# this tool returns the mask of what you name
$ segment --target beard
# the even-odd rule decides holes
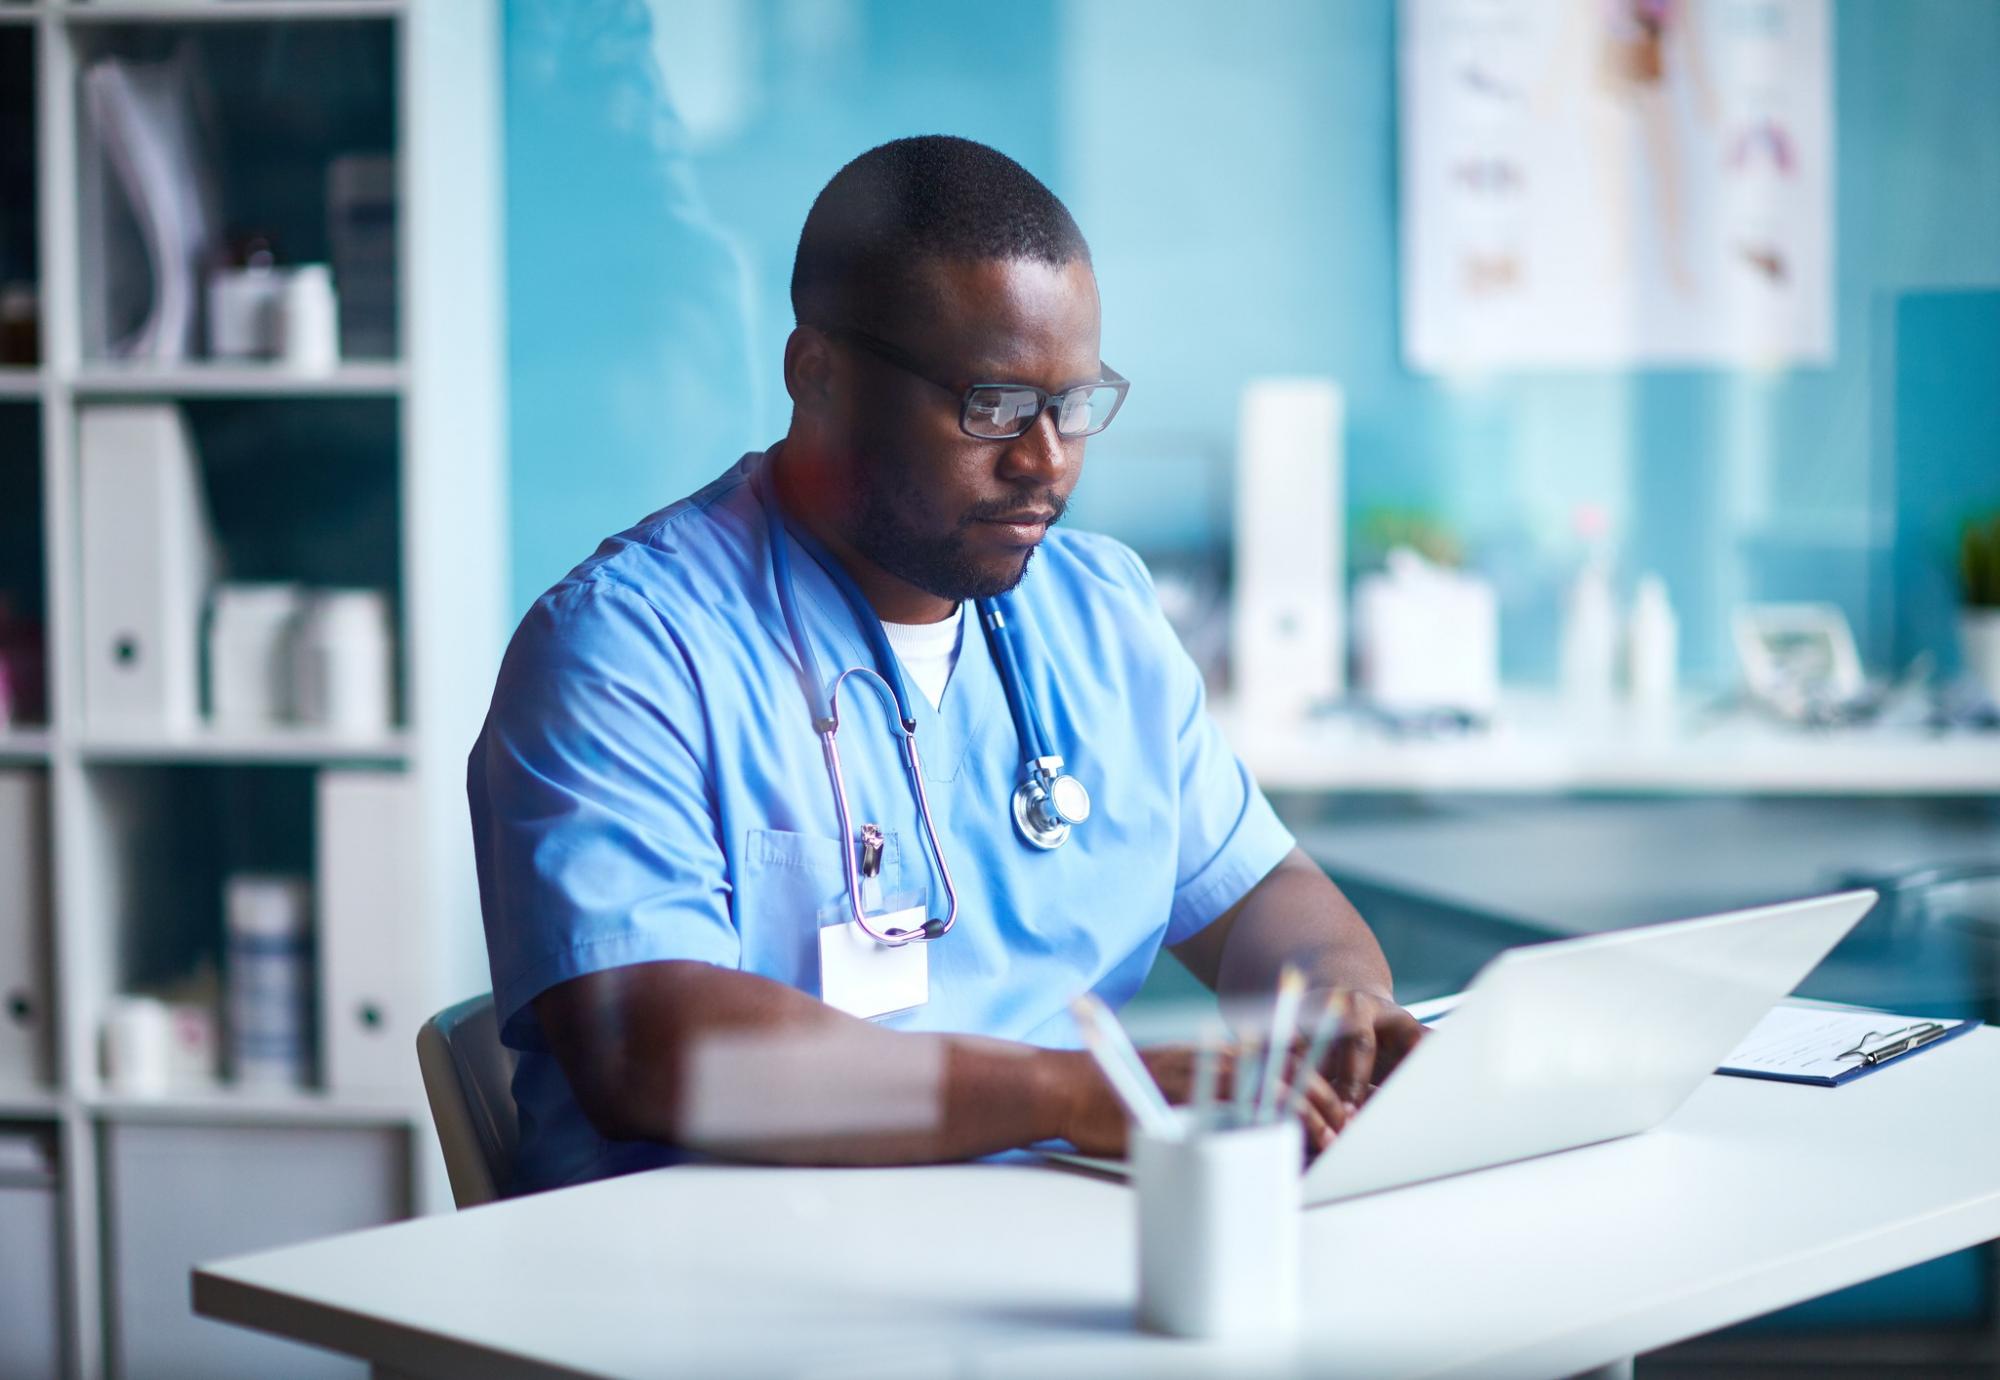
[[[851,541],[866,558],[890,574],[934,596],[953,602],[999,597],[1020,583],[1038,547],[1031,547],[1017,554],[979,555],[970,539],[974,524],[1028,508],[1052,511],[1051,527],[1061,520],[1068,500],[1051,489],[973,505],[954,520],[938,514],[928,500],[918,466],[893,457],[893,452],[878,449],[874,459],[856,474]]]

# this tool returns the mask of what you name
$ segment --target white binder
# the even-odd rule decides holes
[[[418,800],[414,780],[402,772],[371,770],[323,770],[317,775],[315,893],[319,982],[320,1062],[326,1087],[334,1091],[403,1092],[419,1084],[414,1037],[429,1011],[424,1008],[424,988],[418,977],[429,962],[415,947],[429,928],[419,914]]]
[[[1266,719],[1294,720],[1341,693],[1344,681],[1344,515],[1343,398],[1337,385],[1330,379],[1256,379],[1244,389],[1239,418],[1231,611],[1231,694],[1239,709]]]
[[[52,1082],[52,995],[49,961],[48,823],[46,777],[40,770],[0,770],[0,1087]]]
[[[200,648],[204,604],[218,565],[196,454],[181,411],[167,404],[110,404],[84,407],[78,415],[84,707],[89,730],[117,735],[190,733],[198,726],[200,707]]]

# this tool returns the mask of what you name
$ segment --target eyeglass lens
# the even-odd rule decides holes
[[[1042,395],[1033,389],[1017,387],[990,387],[973,389],[967,400],[964,413],[965,427],[975,435],[999,439],[1016,437],[1032,427],[1045,403]],[[1107,386],[1077,388],[1058,396],[1057,428],[1060,435],[1071,437],[1092,434],[1107,424],[1118,402],[1118,389]]]

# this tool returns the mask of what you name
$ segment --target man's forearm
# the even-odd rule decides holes
[[[1222,997],[1268,1001],[1284,963],[1293,962],[1303,969],[1311,989],[1355,988],[1390,997],[1391,973],[1379,944],[1361,916],[1320,869],[1302,854],[1295,852],[1263,879],[1241,903],[1224,939],[1213,985]]]
[[[1064,1135],[1084,1081],[1095,1077],[1084,1056],[981,1037],[897,1032],[860,1021],[780,983],[698,962],[643,964],[573,981],[537,1000],[537,1010],[582,1106],[602,1133],[617,1139],[652,1139],[727,1157],[786,1163],[895,1164],[961,1160]]]

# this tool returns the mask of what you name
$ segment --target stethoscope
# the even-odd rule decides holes
[[[842,846],[843,869],[852,918],[868,936],[889,947],[941,938],[955,923],[958,899],[928,805],[917,742],[917,722],[898,660],[876,613],[852,578],[814,536],[785,518],[773,485],[754,475],[751,482],[765,513],[775,586],[834,793]],[[889,696],[901,727],[906,768],[922,820],[926,842],[943,881],[948,908],[943,918],[929,917],[919,929],[876,928],[865,914],[849,804],[835,738],[839,725],[838,695],[847,677],[859,675],[871,679]],[[1084,785],[1066,771],[1027,692],[1015,631],[998,599],[981,599],[976,607],[1024,754],[1023,778],[1012,795],[1012,815],[1023,842],[1042,851],[1058,849],[1090,814],[1091,800]],[[827,684],[799,618],[785,534],[789,533],[825,569],[854,614],[876,666],[847,668]],[[879,850],[879,830],[861,844]]]

